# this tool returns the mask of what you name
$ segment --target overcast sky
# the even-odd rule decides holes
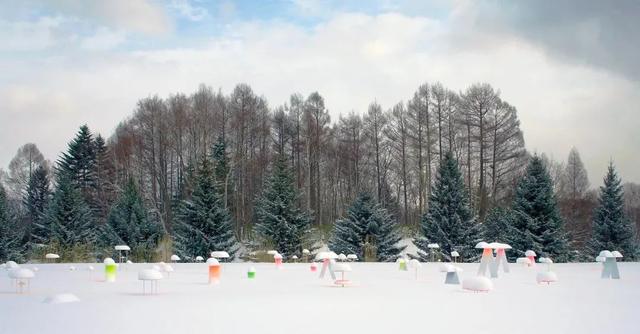
[[[81,124],[87,123],[94,131],[109,137],[118,122],[130,115],[138,99],[156,94],[165,97],[174,92],[192,93],[201,82],[229,93],[237,83],[246,82],[274,106],[284,103],[291,93],[320,91],[333,118],[350,111],[363,112],[374,99],[387,108],[410,97],[421,82],[439,82],[459,92],[474,82],[487,82],[501,91],[502,98],[517,107],[528,150],[565,160],[571,147],[577,147],[586,165],[592,185],[599,185],[609,160],[613,159],[625,181],[640,182],[640,1],[384,1],[282,0],[278,1],[98,0],[0,0],[0,167],[5,169],[21,144],[35,142],[48,159],[55,160]]]

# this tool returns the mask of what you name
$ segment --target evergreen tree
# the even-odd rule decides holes
[[[222,250],[227,251],[233,258],[238,250],[238,246],[234,234],[233,224],[228,210],[224,208],[222,200],[216,189],[213,168],[210,160],[205,156],[198,167],[194,189],[190,200],[183,200],[180,205],[176,219],[175,234],[174,239],[177,252],[184,258],[194,258],[198,256],[207,256],[211,251]]]
[[[111,231],[107,231],[106,239],[117,238],[110,244],[124,244],[131,247],[134,255],[138,255],[137,258],[147,261],[151,261],[153,252],[157,246],[162,234],[162,226],[149,218],[143,200],[133,179],[130,179],[124,190],[111,208],[107,221],[107,223]]]
[[[429,200],[428,210],[423,216],[421,222],[422,235],[414,240],[414,244],[418,247],[418,256],[425,261],[429,256],[429,250],[427,246],[430,243],[437,243],[445,258],[449,258],[452,251],[456,249],[464,261],[474,260],[479,256],[474,247],[481,237],[481,226],[476,222],[465,187],[462,175],[452,154],[448,152],[445,156],[440,166]]]
[[[87,126],[82,125],[76,136],[68,145],[67,152],[63,152],[61,157],[58,161],[57,170],[58,174],[65,174],[65,178],[71,182],[73,186],[79,189],[86,203],[90,205],[95,202],[96,176],[96,149],[92,134]]]
[[[221,135],[213,147],[214,174],[217,190],[223,200],[227,209],[231,210],[231,199],[229,195],[232,191],[233,187],[232,179],[230,173],[231,172],[230,161],[227,154],[227,146],[224,139]]]
[[[376,260],[383,262],[395,261],[405,247],[397,246],[401,238],[395,230],[395,220],[388,214],[387,210],[380,206],[370,194],[366,192],[362,192],[357,197],[353,204],[349,207],[346,217],[337,221],[334,226],[333,234],[329,242],[329,248],[338,253],[355,254],[361,259],[365,259],[369,258],[368,247],[374,250]]]
[[[96,214],[97,220],[101,223],[106,221],[109,213],[111,204],[114,202],[116,196],[115,181],[115,169],[109,148],[106,144],[102,136],[98,135],[94,140],[95,156],[95,163],[93,167],[95,178],[95,193],[93,197],[93,203],[89,203]]]
[[[510,244],[515,231],[513,229],[514,219],[514,214],[511,210],[506,208],[496,207],[490,211],[483,225],[483,239],[488,242],[501,242]]]
[[[303,248],[311,248],[313,242],[310,242],[311,226],[313,219],[309,213],[302,210],[297,206],[299,194],[295,187],[293,175],[284,156],[277,156],[270,177],[267,179],[263,193],[256,203],[256,216],[257,220],[254,229],[258,237],[280,252],[287,255],[300,254]]]
[[[621,184],[621,180],[618,176],[613,163],[610,163],[607,174],[604,179],[604,185],[600,187],[600,195],[597,207],[594,212],[592,237],[588,244],[588,249],[591,254],[597,254],[603,250],[619,250],[623,255],[625,260],[636,260],[638,257],[638,246],[633,225],[624,212],[624,199],[623,188]]]
[[[37,245],[42,245],[48,243],[49,231],[44,215],[51,199],[50,182],[48,172],[45,166],[40,165],[32,174],[29,180],[25,196],[23,202],[27,212],[27,218],[29,222],[30,243],[28,248],[32,249]]]
[[[511,245],[514,249],[510,256],[522,256],[526,250],[531,249],[541,256],[551,257],[554,261],[563,262],[570,260],[571,256],[568,245],[568,236],[564,229],[564,224],[559,213],[553,187],[553,183],[542,159],[538,156],[534,156],[527,167],[526,174],[517,186],[513,207],[514,218],[513,222],[514,232],[511,238]]]
[[[80,192],[74,185],[68,176],[62,176],[58,178],[57,187],[54,192],[52,200],[47,210],[45,218],[45,223],[49,231],[49,241],[61,246],[63,250],[68,250],[77,246],[86,246],[94,243],[95,239],[95,234],[91,211],[85,202]]]
[[[12,219],[8,206],[6,192],[3,186],[0,184],[0,262],[3,263],[8,260],[19,261],[22,259],[22,248],[20,241],[21,236],[17,232],[17,227],[14,219]]]

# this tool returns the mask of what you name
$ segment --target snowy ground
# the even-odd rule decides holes
[[[160,282],[160,295],[141,296],[142,285],[137,279],[137,271],[151,266],[143,264],[129,265],[121,270],[115,283],[102,282],[103,265],[95,264],[96,272],[91,280],[86,264],[74,265],[79,269],[71,272],[68,264],[40,265],[29,294],[16,295],[4,270],[0,272],[0,333],[218,333],[447,333],[599,333],[638,333],[638,312],[640,308],[640,263],[620,263],[622,280],[601,280],[599,264],[553,264],[560,281],[549,286],[535,284],[535,270],[511,264],[512,272],[494,280],[495,290],[488,293],[473,293],[462,291],[460,286],[444,285],[444,274],[438,272],[438,264],[424,264],[417,281],[411,272],[398,272],[396,264],[368,263],[354,263],[350,277],[356,285],[348,288],[333,287],[329,279],[320,280],[317,273],[310,273],[308,264],[285,264],[283,270],[276,270],[272,264],[231,263],[223,265],[222,282],[218,285],[207,285],[206,265],[202,264],[177,264],[171,277]],[[46,296],[67,291],[78,296],[81,302],[55,305],[42,303]],[[479,264],[464,264],[462,278],[474,275]],[[251,264],[257,268],[257,277],[253,281],[246,279],[246,271]]]

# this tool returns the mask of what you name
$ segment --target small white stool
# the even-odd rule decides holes
[[[146,294],[146,285],[148,281],[150,284],[150,294],[158,294],[158,281],[163,278],[162,273],[156,270],[152,269],[147,269],[139,272],[138,277],[143,283],[143,295]]]

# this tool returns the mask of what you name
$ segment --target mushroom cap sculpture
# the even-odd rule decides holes
[[[460,256],[458,252],[456,251],[452,251],[451,254],[452,257],[458,257]]]
[[[539,263],[541,263],[552,264],[553,262],[550,258],[546,257],[540,257],[539,259]]]
[[[198,256],[194,259],[198,262],[200,262],[204,261],[204,258],[202,256]]]
[[[321,252],[317,253],[316,258],[318,260],[333,259],[337,259],[338,257],[338,256],[335,252],[329,251],[324,251],[326,252]]]
[[[174,254],[170,257],[171,261],[179,261],[181,260],[179,256],[175,254]]]
[[[355,254],[349,254],[348,256],[347,254],[347,259],[350,260],[358,260],[358,256]]]
[[[609,258],[615,257],[612,252],[611,252],[607,250],[604,250],[599,253],[599,255],[600,257]]]
[[[115,250],[120,251],[130,251],[130,247],[126,245],[116,245],[115,248]]]
[[[538,255],[532,250],[528,250],[525,252],[525,256],[530,257],[535,257]]]
[[[17,268],[9,270],[8,274],[9,278],[14,279],[30,279],[34,277],[35,277],[35,275],[33,271],[25,268]]]
[[[310,254],[310,251],[307,249],[303,249],[302,252],[305,256],[306,255]]]
[[[617,258],[621,258],[623,257],[621,253],[618,251],[613,251],[611,252],[613,256],[613,257]]]
[[[345,261],[347,258],[348,257],[344,254],[342,253],[338,255],[338,260],[343,261]]]
[[[138,274],[138,280],[159,280],[163,278],[163,276],[161,272],[154,269],[147,269],[140,271]]]
[[[482,241],[478,243],[477,243],[475,247],[477,249],[482,249],[491,248],[489,244],[486,242]]]
[[[267,253],[269,255],[274,255],[278,253],[278,251],[274,250],[268,250]]]
[[[437,249],[441,247],[436,243],[430,243],[426,246],[431,249]]]
[[[487,244],[493,249],[511,249],[513,248],[509,245],[504,243],[495,242],[491,242],[493,243]]]
[[[602,256],[598,256],[595,258],[596,262],[605,262],[606,258]]]
[[[115,261],[111,258],[105,258],[103,262],[106,265],[111,265],[115,264]]]
[[[218,266],[220,265],[218,260],[215,258],[209,258],[208,260],[207,258],[206,264],[209,266]]]
[[[525,257],[521,257],[516,259],[516,263],[520,264],[531,265],[531,260],[529,258]]]
[[[8,261],[5,263],[5,267],[10,270],[12,269],[19,268],[19,265],[14,261]]]
[[[297,255],[293,255],[291,258],[295,260],[299,259],[298,258],[298,256]]]
[[[45,258],[48,259],[58,259],[60,256],[57,254],[51,253],[49,253],[45,255]]]
[[[215,252],[211,252],[210,256],[213,258],[228,258],[230,257],[228,253],[229,252],[223,251],[213,251]]]
[[[273,255],[274,259],[282,259],[283,257],[281,254],[277,253]]]

